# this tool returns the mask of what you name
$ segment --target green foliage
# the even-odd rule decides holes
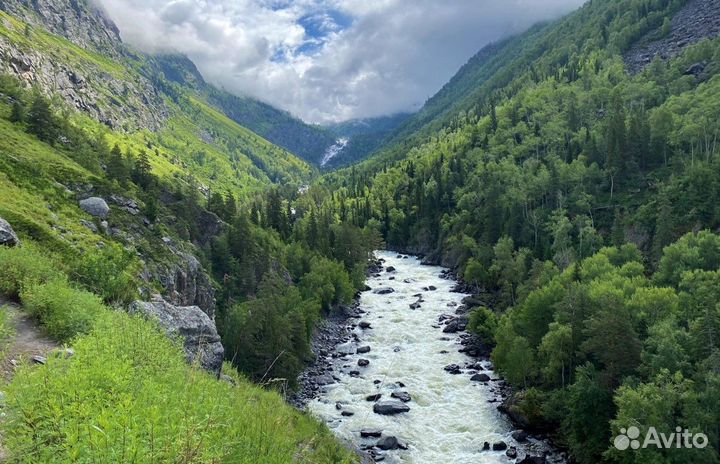
[[[315,323],[319,318],[319,305],[314,299],[303,300],[298,289],[283,281],[282,277],[274,274],[266,274],[259,286],[257,297],[229,309],[223,330],[225,347],[233,363],[257,381],[294,383],[296,377],[310,356],[310,337]]]
[[[49,335],[58,340],[69,340],[77,335],[89,333],[93,326],[106,311],[101,299],[91,293],[73,288],[64,280],[57,279],[46,283],[33,285],[23,290],[21,296],[24,307],[31,315],[39,319]]]
[[[5,247],[0,247],[0,282],[0,293],[15,298],[21,297],[25,290],[35,285],[43,284],[62,279],[62,273],[58,271],[51,261],[45,257],[34,245],[25,243],[22,247],[9,248]]]
[[[479,307],[472,312],[469,317],[468,329],[479,336],[483,343],[489,344],[493,344],[495,340],[495,333],[497,329],[497,317],[492,311],[485,307]]]
[[[11,451],[9,462],[39,463],[94,462],[152,462],[213,463],[220,462],[255,463],[259,460],[266,463],[309,462],[327,463],[352,462],[352,458],[320,424],[287,406],[280,396],[250,385],[244,380],[236,377],[237,386],[218,381],[209,374],[186,365],[181,350],[148,322],[105,310],[108,314],[89,335],[75,340],[73,358],[49,357],[47,365],[39,367],[27,366],[20,370],[7,390],[6,417],[3,422],[4,445]]]
[[[137,271],[135,260],[131,253],[113,245],[109,245],[98,251],[81,256],[73,266],[71,274],[75,280],[94,293],[99,295],[108,303],[127,304],[137,298],[137,290],[134,275]]]

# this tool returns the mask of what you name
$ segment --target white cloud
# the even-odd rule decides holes
[[[98,0],[118,26],[125,41],[148,52],[173,51],[185,53],[194,61],[207,80],[230,91],[255,97],[287,110],[309,122],[326,122],[388,114],[417,108],[446,82],[468,58],[489,42],[522,30],[540,20],[554,18],[582,4],[582,0],[218,0]]]

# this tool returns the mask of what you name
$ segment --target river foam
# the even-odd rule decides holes
[[[483,451],[484,442],[510,441],[511,425],[488,399],[494,397],[490,390],[492,383],[472,382],[467,372],[453,376],[443,369],[448,364],[457,364],[462,367],[476,361],[457,350],[461,348],[459,335],[443,333],[437,318],[443,314],[453,314],[465,295],[451,292],[455,281],[440,277],[442,267],[421,265],[419,260],[411,257],[401,258],[391,252],[378,252],[376,257],[384,259],[386,268],[395,267],[395,272],[384,271],[377,277],[369,277],[367,283],[370,288],[393,287],[394,293],[378,294],[371,291],[364,292],[360,299],[360,308],[366,312],[361,320],[372,324],[370,329],[353,328],[359,339],[357,346],[370,346],[371,352],[364,354],[352,354],[336,361],[333,372],[340,381],[324,387],[319,396],[307,404],[308,410],[328,424],[337,435],[359,446],[376,443],[377,439],[362,439],[359,433],[361,429],[374,428],[383,430],[383,436],[394,436],[408,445],[409,449],[389,451],[385,454],[385,463],[505,463],[509,461],[504,452]],[[368,395],[381,393],[384,401],[395,390],[408,392],[412,398],[409,412],[391,416],[383,416],[373,412],[373,402],[365,400]],[[418,310],[409,306],[417,300],[416,293],[424,300]],[[362,358],[370,360],[369,367],[358,367],[357,361]],[[355,352],[354,347],[342,346],[338,350]],[[359,376],[349,375],[352,370],[361,372]],[[350,417],[343,416],[342,411],[353,413]],[[403,382],[404,388],[399,388],[395,382]],[[483,371],[493,377],[493,372]]]

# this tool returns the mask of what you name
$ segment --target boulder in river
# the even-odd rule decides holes
[[[538,456],[528,455],[518,461],[518,464],[545,464],[547,459],[543,456]]]
[[[376,394],[372,394],[365,397],[366,401],[373,402],[375,402],[379,400],[382,396],[382,394],[378,393]]]
[[[374,290],[373,289],[373,293],[382,295],[386,294],[390,294],[396,291],[393,288],[389,287],[379,287]]]
[[[371,350],[370,346],[362,346],[357,348],[357,354],[362,354],[369,353]]]
[[[391,397],[401,400],[403,402],[407,402],[411,401],[411,397],[409,393],[404,391],[395,391],[391,393]]]
[[[526,432],[522,430],[517,430],[511,433],[511,435],[514,440],[521,443],[527,441],[528,436]]]
[[[369,329],[371,328],[371,324],[369,322],[365,321],[361,321],[358,325],[361,329]]]
[[[20,244],[20,240],[14,231],[12,227],[7,221],[0,217],[0,245],[8,246],[12,247]]]
[[[392,436],[387,436],[380,439],[376,444],[377,447],[383,450],[394,450],[399,447],[399,443],[396,437]]]
[[[386,272],[392,273],[390,272],[395,272],[396,270],[393,266],[389,266],[386,268]]]
[[[373,406],[373,411],[378,414],[383,415],[393,415],[407,412],[411,409],[406,404],[398,400],[385,400],[376,402]]]
[[[87,213],[95,217],[104,218],[108,216],[110,210],[107,204],[104,199],[97,197],[90,197],[79,202],[79,206]]]
[[[382,434],[382,430],[378,429],[374,429],[366,428],[367,429],[362,429],[360,432],[360,436],[364,438],[379,438]]]
[[[461,373],[461,369],[459,365],[455,364],[451,364],[444,367],[445,371],[451,374],[456,375]]]
[[[495,451],[502,451],[507,449],[507,444],[503,441],[499,441],[492,444],[492,450]]]
[[[357,365],[361,367],[365,367],[369,365],[370,363],[370,361],[362,358],[358,360]]]
[[[479,374],[475,374],[469,379],[472,381],[484,382],[488,382],[492,379],[486,374],[482,373],[477,373]]]

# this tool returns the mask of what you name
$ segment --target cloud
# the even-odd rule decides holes
[[[207,80],[232,92],[252,96],[289,111],[309,122],[333,122],[355,118],[378,116],[416,109],[445,83],[467,59],[489,42],[523,30],[539,20],[554,18],[581,5],[583,0],[185,0],[95,0],[103,5],[118,26],[125,41],[147,52],[182,52],[193,60]]]

